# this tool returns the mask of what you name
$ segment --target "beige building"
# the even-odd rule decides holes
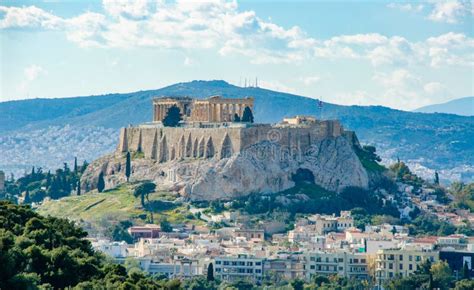
[[[306,116],[296,115],[298,116],[283,118],[282,124],[293,125],[312,124],[316,123],[316,118],[315,118],[311,116]]]
[[[253,97],[241,98],[224,98],[220,96],[213,96],[206,99],[194,99],[187,97],[171,97],[155,98],[153,101],[154,122],[161,122],[165,117],[169,108],[176,105],[180,110],[184,121],[189,122],[231,122],[234,120],[234,116],[238,115],[241,119],[246,106],[253,111],[254,101]]]
[[[366,253],[336,252],[311,252],[306,254],[305,260],[306,278],[309,279],[316,275],[323,275],[327,276],[332,275],[337,275],[348,278],[364,279],[368,279],[368,267]]]
[[[376,276],[377,284],[381,285],[386,280],[395,277],[405,277],[412,274],[413,272],[417,270],[424,261],[429,260],[432,262],[438,261],[439,257],[438,252],[426,250],[405,248],[404,249],[399,248],[395,249],[384,249],[377,251],[376,260]]]
[[[320,215],[318,214],[310,217],[309,219],[314,223],[316,232],[321,235],[329,232],[338,231],[343,231],[349,228],[353,227],[354,223],[349,211],[341,211],[340,217],[325,215]]]

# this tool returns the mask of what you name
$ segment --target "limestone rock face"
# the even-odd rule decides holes
[[[158,189],[175,191],[192,200],[208,200],[221,199],[226,200],[254,193],[268,193],[277,192],[291,188],[295,185],[293,178],[296,172],[301,171],[310,172],[309,176],[315,183],[328,190],[340,192],[344,187],[353,186],[367,188],[369,184],[369,177],[354,151],[352,142],[344,136],[323,139],[310,146],[304,153],[296,147],[289,150],[269,141],[265,141],[252,146],[244,151],[219,160],[215,159],[183,159],[160,163],[145,158],[132,160],[132,172],[131,181],[150,180],[156,183]],[[108,155],[90,164],[81,180],[81,184],[84,189],[92,189],[96,187],[98,175],[102,170],[106,183],[106,188],[111,188],[126,181],[125,174],[125,157],[120,155]]]

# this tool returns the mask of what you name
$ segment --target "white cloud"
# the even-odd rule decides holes
[[[309,76],[301,78],[299,79],[307,86],[309,86],[318,82],[322,79],[321,78],[320,76],[313,75],[315,76]]]
[[[424,91],[429,94],[432,95],[442,92],[444,89],[445,91],[445,86],[438,82],[429,82],[424,85]]]
[[[192,59],[191,58],[186,56],[184,60],[184,65],[187,66],[192,66],[196,64],[196,62]]]
[[[24,75],[26,80],[29,81],[33,81],[37,79],[40,75],[45,74],[46,74],[46,70],[41,67],[41,66],[33,64],[34,65],[29,66],[24,69]]]
[[[419,12],[423,10],[424,6],[425,5],[419,4],[415,5],[417,4],[403,3],[390,3],[386,6],[389,8],[396,9],[402,10],[400,11],[415,12]]]
[[[56,29],[62,25],[62,19],[52,14],[34,6],[24,7],[10,7],[0,6],[0,15],[4,13],[4,17],[0,21],[0,29],[11,28],[9,27],[29,28],[33,28],[37,27],[47,29]]]
[[[61,18],[34,6],[24,7],[0,7],[5,14],[0,21],[0,28],[55,29],[64,31],[67,39],[83,47],[125,48],[148,47],[153,48],[191,50],[200,49],[217,51],[221,56],[240,55],[245,57],[255,64],[276,64],[280,63],[301,64],[312,59],[333,59],[366,60],[375,67],[390,66],[397,67],[415,64],[436,67],[451,65],[458,66],[472,65],[474,63],[472,51],[474,47],[472,38],[460,33],[448,33],[421,41],[413,42],[399,36],[387,36],[377,33],[346,35],[335,36],[328,39],[316,39],[309,36],[297,26],[285,28],[273,22],[259,18],[254,11],[239,11],[236,1],[213,0],[208,2],[179,0],[174,2],[150,1],[122,1],[103,0],[104,13],[87,12],[71,18]],[[416,5],[408,4],[393,5],[388,7],[404,9],[418,9]],[[453,12],[446,12],[442,15],[458,15]]]
[[[454,1],[437,1],[433,3],[433,9],[429,15],[427,19],[438,22],[455,23],[459,22],[459,18],[471,12],[469,6],[472,5],[471,1]]]

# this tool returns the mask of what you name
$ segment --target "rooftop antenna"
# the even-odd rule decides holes
[[[258,77],[256,77],[255,85],[257,89],[258,87]]]

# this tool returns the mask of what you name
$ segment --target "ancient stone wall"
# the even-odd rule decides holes
[[[130,127],[121,129],[120,138],[117,153],[130,152],[144,152],[145,158],[163,162],[174,160],[201,158],[213,158],[220,159],[228,157],[235,153],[241,152],[254,145],[265,141],[277,143],[290,154],[303,154],[312,145],[325,138],[330,138],[347,135],[338,121],[322,121],[310,126],[297,127],[291,126],[275,126],[260,124],[244,127],[224,127],[210,128],[188,127]]]

